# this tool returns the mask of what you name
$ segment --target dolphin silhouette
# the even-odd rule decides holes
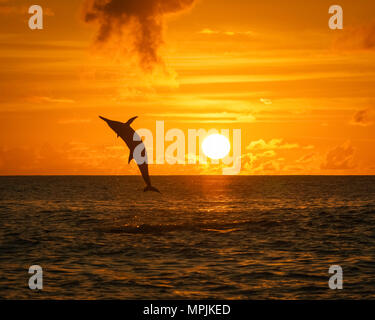
[[[137,133],[130,127],[131,123],[137,118],[137,116],[130,119],[125,123],[120,122],[107,119],[101,116],[98,117],[105,121],[108,125],[117,135],[117,137],[121,137],[126,144],[130,150],[129,158],[128,163],[133,159],[135,160],[138,166],[144,180],[147,186],[144,188],[144,192],[148,191],[152,191],[160,193],[158,189],[152,186],[149,174],[148,167],[147,154],[146,149],[141,139]],[[143,159],[134,159],[134,151],[138,145],[142,145],[141,148],[142,149],[141,155]]]

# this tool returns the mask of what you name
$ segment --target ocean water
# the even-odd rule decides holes
[[[0,177],[0,298],[15,299],[240,299],[375,299],[375,176],[270,176],[266,177],[224,176],[175,176],[153,177],[153,183],[163,194],[143,193],[143,180],[139,176],[67,177]],[[33,291],[28,288],[28,267],[39,264],[43,269],[43,291]],[[328,270],[331,265],[340,265],[343,270],[343,290],[331,290],[328,286],[329,275]]]

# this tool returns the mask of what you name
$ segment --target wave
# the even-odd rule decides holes
[[[142,234],[151,234],[153,233],[158,234],[167,232],[184,231],[195,231],[225,233],[239,231],[247,226],[259,227],[268,228],[279,225],[279,222],[269,221],[262,221],[247,220],[243,221],[238,221],[230,223],[199,223],[193,224],[189,223],[173,224],[151,224],[129,225],[124,225],[119,227],[101,228],[95,229],[98,231],[112,233],[119,233]]]

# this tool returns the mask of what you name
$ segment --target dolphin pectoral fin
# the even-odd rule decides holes
[[[139,117],[137,116],[136,116],[132,118],[127,121],[126,124],[129,125],[136,119]]]
[[[133,152],[130,152],[128,160],[128,165],[130,163],[133,158]]]

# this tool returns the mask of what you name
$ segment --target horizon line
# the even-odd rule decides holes
[[[208,177],[213,176],[218,177],[216,176],[231,177],[260,177],[258,176],[267,177],[267,176],[274,177],[281,177],[302,176],[306,177],[311,176],[317,176],[321,177],[328,176],[326,177],[333,176],[375,176],[375,174],[244,174],[234,175],[212,174],[158,174],[156,175],[152,175],[152,177],[168,177],[189,176],[193,177],[202,176]],[[92,176],[105,177],[141,177],[137,174],[8,174],[0,174],[0,177],[88,177]]]

